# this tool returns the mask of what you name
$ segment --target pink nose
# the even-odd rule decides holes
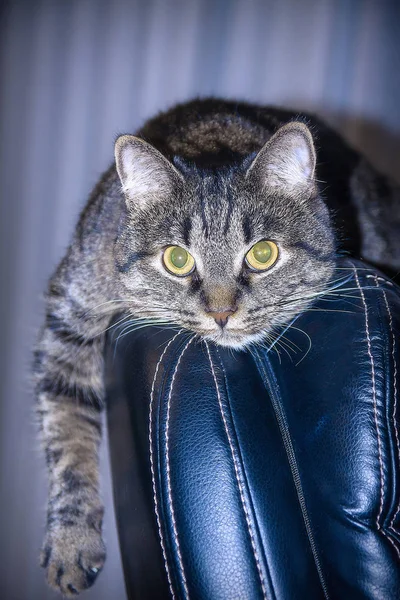
[[[230,316],[235,313],[237,309],[226,309],[222,311],[216,311],[208,310],[207,313],[212,317],[213,317],[217,324],[222,328],[226,325],[229,317]]]

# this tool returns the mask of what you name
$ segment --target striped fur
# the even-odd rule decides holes
[[[275,146],[275,155],[284,159],[277,168],[268,149],[254,161],[258,151],[284,123],[295,120],[291,112],[207,99],[180,106],[148,122],[138,134],[153,146],[142,160],[124,163],[124,170],[126,200],[114,165],[102,176],[82,214],[69,249],[48,285],[45,322],[35,351],[34,368],[38,416],[49,476],[49,494],[46,536],[41,557],[50,584],[69,598],[91,585],[104,564],[105,550],[100,531],[103,513],[99,487],[98,452],[101,436],[101,411],[104,403],[103,354],[106,331],[117,312],[129,314],[128,324],[158,322],[182,327],[222,344],[238,347],[265,337],[309,305],[309,301],[287,302],[291,297],[301,298],[310,290],[324,290],[335,271],[337,251],[347,251],[387,268],[400,269],[399,189],[377,173],[337,135],[316,119],[301,117],[301,128],[310,146],[310,154],[300,153],[301,165],[294,156],[287,156],[288,146]],[[283,249],[276,267],[261,276],[247,271],[242,259],[249,245],[262,238],[277,239]],[[161,250],[168,244],[184,245],[196,258],[198,268],[189,278],[175,278],[162,269]],[[223,332],[205,310],[222,303],[235,303],[239,309]],[[313,156],[312,139],[304,123],[308,122],[317,147],[317,179],[303,180],[302,163],[311,178]],[[317,180],[324,180],[324,196],[319,195]],[[274,173],[273,184],[267,173]]]

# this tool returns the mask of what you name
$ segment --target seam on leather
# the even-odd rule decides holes
[[[392,412],[396,441],[398,454],[399,466],[400,464],[400,442],[399,433],[397,425],[397,403],[398,397],[397,380],[398,372],[397,368],[396,351],[396,338],[394,333],[392,313],[391,313],[385,290],[383,290],[383,293],[387,310],[389,318],[389,325],[391,333],[392,343],[392,354],[391,352],[393,363],[393,380],[394,378],[393,391],[394,396],[393,413]],[[400,511],[400,500],[397,509],[391,520],[390,524],[390,528],[395,531],[394,524],[396,518]]]
[[[173,600],[175,600],[175,594],[173,588],[171,576],[166,553],[165,543],[162,531],[161,522],[158,505],[155,477],[153,449],[153,430],[152,425],[153,417],[154,397],[155,385],[160,366],[169,347],[182,332],[180,330],[167,344],[162,353],[157,363],[155,370],[151,388],[149,410],[149,436],[150,460],[153,494],[154,506],[156,517],[158,530],[165,567],[170,591]]]
[[[389,531],[388,529],[388,533],[393,537],[394,541],[398,544],[400,544],[400,533],[394,529],[390,529]]]
[[[218,347],[215,349],[219,359],[219,364],[222,370],[225,388],[227,403],[227,410],[230,417],[231,427],[233,433],[232,440],[233,445],[236,445],[236,449],[239,465],[241,466],[243,485],[247,491],[249,499],[249,505],[248,510],[255,515],[255,512],[249,487],[239,442],[236,431],[235,422],[232,412],[231,405],[228,381],[226,372]],[[268,574],[268,570],[266,567],[267,575],[265,578],[263,575],[264,586],[265,584],[265,580],[268,579],[269,584],[273,597],[276,598],[276,596],[271,579]],[[261,540],[261,536],[256,518],[254,518],[254,531]],[[260,542],[260,552],[263,558],[264,565],[268,563],[267,562],[262,542]],[[261,559],[258,559],[259,561],[261,572],[262,573]],[[257,551],[257,559],[259,555]]]
[[[271,386],[263,363],[258,353],[256,351],[253,356],[258,370],[262,377],[265,386],[270,393],[272,403],[278,423],[282,439],[292,474],[293,481],[298,498],[305,526],[316,568],[323,592],[326,600],[330,600],[316,545],[307,508],[296,457],[285,415],[277,391],[276,400],[279,404],[280,412],[287,432],[284,436],[279,419],[273,397],[274,393]],[[290,462],[289,452],[292,457],[294,466]],[[304,502],[300,501],[303,496]]]
[[[382,455],[382,446],[379,428],[377,405],[376,380],[375,373],[375,364],[372,352],[372,346],[369,327],[368,309],[365,296],[360,283],[356,267],[353,265],[356,283],[359,290],[364,309],[365,321],[365,329],[367,344],[367,350],[370,362],[371,370],[371,378],[374,420],[377,434],[378,452],[378,456],[380,471],[380,506],[376,521],[377,530],[381,530],[380,520],[383,512],[384,496],[384,486],[385,482]]]
[[[211,354],[207,342],[205,342],[207,353],[216,389],[217,397],[220,411],[225,431],[228,441],[232,457],[235,475],[237,483],[242,506],[245,517],[251,545],[256,565],[260,580],[262,592],[264,600],[267,600],[266,588],[259,558],[252,529],[250,518],[246,504],[238,467],[233,445],[222,403],[220,391]]]
[[[397,372],[396,349],[396,340],[394,332],[392,315],[385,290],[384,288],[379,286],[378,277],[375,278],[376,287],[382,290],[384,300],[388,316],[389,323],[389,327],[391,334],[391,355],[393,363],[393,410],[392,415],[393,421],[393,425],[395,433],[396,445],[399,463],[400,465],[400,443],[399,434],[397,426],[397,399],[398,395],[397,382]],[[400,501],[389,524],[389,529],[391,529],[396,536],[398,533],[394,526],[395,520],[400,510]],[[400,559],[400,549],[392,538],[387,536],[394,547]],[[385,534],[387,533],[383,530]]]
[[[180,548],[175,513],[173,504],[170,472],[169,451],[169,430],[170,410],[173,388],[176,375],[182,358],[188,347],[193,341],[195,339],[193,335],[183,348],[177,360],[173,373],[170,385],[170,390],[168,395],[167,406],[165,441],[166,470],[167,476],[167,487],[168,499],[172,523],[174,540],[175,541],[182,581],[186,599],[189,600],[189,594],[188,587],[183,564],[183,560]]]
[[[380,468],[380,485],[381,489],[380,504],[380,509],[376,521],[377,530],[381,532],[394,548],[399,558],[400,558],[400,550],[390,535],[380,524],[380,519],[383,511],[384,493],[384,487],[385,481],[382,456],[382,450],[378,419],[375,374],[375,365],[372,350],[372,344],[370,336],[369,328],[368,309],[366,299],[359,281],[357,270],[355,266],[353,265],[357,285],[359,289],[364,308],[365,318],[365,327],[367,339],[368,354],[370,359],[373,397],[374,411],[374,417],[377,434],[378,446],[378,453]],[[375,283],[379,290],[379,284],[377,279],[375,279]]]

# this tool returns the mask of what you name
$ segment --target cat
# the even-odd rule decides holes
[[[49,494],[46,535],[41,558],[50,585],[69,598],[93,584],[105,561],[105,548],[101,535],[103,512],[99,489],[98,451],[101,434],[101,411],[104,403],[103,352],[107,329],[115,315],[122,312],[158,323],[173,323],[215,343],[240,349],[264,339],[310,305],[310,296],[323,293],[339,273],[335,270],[338,254],[346,252],[393,271],[400,269],[400,190],[395,184],[376,172],[363,157],[349,147],[340,136],[316,118],[279,109],[206,98],[179,105],[147,122],[136,136],[121,135],[115,143],[115,162],[98,183],[81,215],[71,245],[49,283],[46,299],[46,318],[35,353],[35,378],[38,414],[49,474]]]

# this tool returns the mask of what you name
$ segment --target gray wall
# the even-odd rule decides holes
[[[113,141],[117,133],[133,131],[149,116],[177,101],[197,95],[221,95],[314,110],[332,121],[358,147],[364,149],[376,165],[398,177],[400,122],[399,40],[400,2],[333,0],[109,0],[29,0],[3,3],[0,36],[0,139],[1,353],[1,503],[0,596],[6,600],[45,600],[55,597],[46,587],[36,560],[43,529],[46,488],[43,462],[35,437],[27,371],[32,343],[42,312],[41,292],[47,278],[64,251],[78,213],[96,179],[112,158]],[[107,566],[97,585],[84,597],[99,600],[121,600],[125,598],[113,517],[106,449],[104,449],[105,498],[108,509],[106,528],[109,552]]]

